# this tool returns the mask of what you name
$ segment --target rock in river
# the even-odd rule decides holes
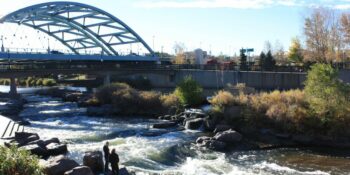
[[[68,152],[67,145],[63,144],[53,143],[51,143],[46,146],[46,147],[50,155],[51,156],[63,154],[66,154]]]
[[[161,123],[157,123],[153,125],[153,128],[163,129],[166,128],[174,127],[178,124],[175,122],[163,122]]]
[[[81,166],[77,167],[72,169],[72,170],[65,172],[65,174],[63,175],[94,175],[92,171],[89,167],[85,166]]]
[[[229,130],[222,132],[217,133],[214,137],[215,140],[227,143],[228,144],[234,144],[241,141],[242,139],[242,135],[239,133],[235,131],[230,129],[231,130]]]
[[[98,173],[103,171],[104,165],[102,153],[101,151],[88,151],[87,153],[86,151],[83,160],[83,164],[84,166],[88,166],[93,172]]]
[[[66,172],[73,169],[74,168],[79,166],[79,164],[73,160],[67,158],[63,156],[56,156],[58,157],[53,157],[47,161],[41,162],[41,167],[42,165],[45,174],[50,175],[62,175]]]
[[[197,118],[193,119],[187,119],[185,122],[185,128],[187,129],[194,130],[198,129],[203,125],[204,119],[202,118]]]

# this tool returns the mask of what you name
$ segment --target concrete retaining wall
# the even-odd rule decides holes
[[[274,72],[248,72],[226,71],[218,71],[196,70],[179,70],[174,73],[169,75],[151,74],[142,74],[150,80],[153,86],[161,88],[173,88],[182,80],[187,76],[191,76],[201,85],[206,89],[220,89],[225,87],[229,84],[234,85],[238,83],[245,83],[247,86],[256,88],[257,89],[290,89],[301,88],[303,87],[303,83],[306,77],[306,73]]]

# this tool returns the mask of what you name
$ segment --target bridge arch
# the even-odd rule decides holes
[[[5,16],[0,19],[0,23],[16,23],[20,25],[24,25],[43,32],[59,41],[60,42],[74,53],[79,54],[79,51],[83,49],[100,49],[107,55],[115,56],[119,55],[116,46],[125,45],[137,43],[142,44],[149,53],[149,54],[154,55],[153,51],[145,41],[131,28],[118,18],[103,10],[86,4],[74,2],[58,1],[60,2],[51,2],[34,5],[20,9]]]

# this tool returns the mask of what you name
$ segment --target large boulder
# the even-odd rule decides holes
[[[46,146],[46,147],[50,156],[53,156],[62,154],[66,154],[68,152],[67,145],[65,144],[51,143]]]
[[[222,151],[226,149],[227,144],[224,142],[223,142],[216,140],[212,140],[208,141],[209,143],[209,148],[213,150],[220,151]]]
[[[40,139],[39,135],[35,133],[18,132],[16,132],[15,135],[15,140],[13,140],[17,142],[19,147],[22,146],[27,145],[29,143]]]
[[[233,130],[228,130],[226,131],[217,133],[214,137],[215,140],[227,143],[228,144],[234,144],[240,142],[242,139],[242,135],[239,133]]]
[[[204,119],[202,118],[196,118],[194,119],[189,119],[185,120],[185,127],[186,129],[195,130],[200,128],[200,126],[201,128],[204,122]]]
[[[196,142],[197,146],[204,147],[209,147],[210,141],[213,139],[211,137],[203,136],[198,138],[197,138]]]
[[[130,175],[130,174],[126,168],[124,167],[122,168],[120,168],[119,171],[119,175]]]
[[[42,147],[37,144],[31,144],[33,145],[29,145],[21,147],[21,149],[27,150],[28,151],[32,154],[36,155],[43,158],[47,157],[49,154],[47,150],[46,151],[45,147]]]
[[[214,133],[217,133],[225,131],[232,129],[233,129],[230,125],[220,124],[216,125],[215,128]]]
[[[94,174],[90,168],[86,166],[78,166],[80,167],[72,168],[74,169],[68,171],[63,174],[65,175],[94,175]]]
[[[60,140],[57,138],[50,138],[52,139],[45,140],[43,141],[43,145],[47,146],[48,145],[52,143],[55,143],[60,144]]]
[[[83,93],[79,92],[71,92],[73,93],[68,93],[64,95],[63,99],[64,101],[73,102],[77,102],[83,95]]]
[[[167,128],[174,127],[178,124],[175,122],[161,122],[163,123],[159,123],[153,124],[153,126],[151,127],[161,129]]]
[[[64,175],[64,173],[74,168],[79,166],[79,164],[73,160],[67,158],[63,156],[56,156],[58,157],[53,157],[49,159],[49,160],[42,163],[44,165],[41,165],[43,168],[44,173],[48,175]]]
[[[83,164],[84,166],[88,166],[94,173],[98,173],[103,171],[104,167],[103,156],[101,151],[87,151],[89,152],[85,152],[85,154],[83,158]]]
[[[210,132],[214,130],[215,129],[216,121],[212,119],[211,119],[208,117],[204,119],[204,128],[206,131],[210,131]]]

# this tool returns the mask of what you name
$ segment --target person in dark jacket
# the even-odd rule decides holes
[[[118,175],[119,173],[119,157],[115,150],[116,149],[112,149],[112,151],[110,155],[109,160],[111,164],[112,170],[112,174],[114,175]]]
[[[104,146],[103,147],[104,156],[105,160],[105,172],[107,173],[109,170],[108,166],[109,164],[109,159],[110,155],[109,148],[109,142],[106,142]]]

